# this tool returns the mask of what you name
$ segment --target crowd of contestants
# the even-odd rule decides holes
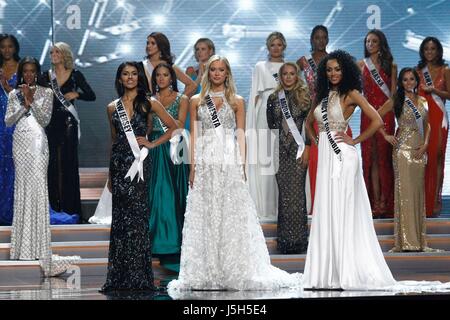
[[[274,31],[266,39],[268,59],[257,63],[253,71],[250,95],[247,108],[236,92],[228,60],[215,54],[214,42],[203,37],[194,44],[194,55],[198,64],[183,70],[175,65],[168,38],[160,32],[153,32],[147,37],[146,54],[142,61],[123,62],[117,69],[115,84],[118,99],[106,106],[111,134],[110,164],[107,186],[112,194],[112,217],[107,280],[102,290],[133,289],[153,289],[152,255],[159,257],[162,265],[186,278],[186,272],[179,271],[189,265],[182,253],[182,242],[191,230],[183,230],[184,220],[192,217],[200,194],[189,200],[189,193],[202,183],[213,189],[214,185],[196,165],[198,155],[194,153],[198,122],[202,123],[208,96],[221,120],[231,111],[234,130],[255,130],[257,134],[237,137],[242,160],[242,178],[253,201],[259,219],[277,220],[277,250],[282,253],[305,253],[308,248],[308,214],[316,214],[318,193],[324,193],[320,175],[321,131],[317,118],[325,97],[329,97],[330,113],[335,90],[341,95],[339,115],[329,116],[331,127],[336,126],[335,141],[352,146],[361,142],[363,176],[373,218],[395,218],[395,251],[429,251],[426,241],[425,218],[439,216],[442,204],[441,196],[448,129],[445,100],[450,98],[450,70],[443,60],[443,49],[439,39],[426,37],[420,47],[419,65],[398,71],[386,37],[381,30],[369,30],[364,40],[364,58],[356,61],[343,51],[327,52],[328,32],[326,27],[319,25],[312,30],[310,38],[311,50],[295,62],[286,62],[284,53],[288,45],[283,34]],[[51,49],[51,69],[42,73],[38,60],[31,57],[19,58],[19,42],[13,35],[1,34],[0,43],[0,225],[13,225],[11,259],[33,260],[46,258],[50,247],[50,213],[81,214],[80,190],[78,166],[78,145],[80,141],[80,120],[73,105],[76,100],[94,101],[97,97],[81,72],[75,69],[71,49],[66,43],[58,42]],[[354,138],[348,121],[357,105],[362,108],[360,136]],[[277,153],[267,148],[273,128],[276,132]],[[185,154],[173,154],[180,144],[189,144],[192,148]],[[291,118],[288,123],[280,96],[285,97]],[[191,132],[190,138],[176,133],[182,127]],[[302,135],[304,144],[301,154],[296,132]],[[135,141],[131,142],[127,126],[131,126]],[[178,80],[184,84],[184,93],[178,91]],[[269,167],[263,160],[269,154],[272,158]],[[190,158],[190,164],[178,160],[182,156]],[[130,174],[130,168],[138,162],[136,172]],[[276,161],[276,170],[269,168]]]

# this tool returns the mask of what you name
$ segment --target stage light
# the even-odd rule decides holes
[[[290,34],[294,33],[296,29],[296,25],[295,21],[289,18],[285,18],[287,19],[279,19],[278,22],[277,27],[279,31],[285,34]]]
[[[22,30],[18,30],[16,31],[17,35],[23,36],[23,34]]]
[[[239,9],[244,10],[249,10],[253,9],[253,1],[249,0],[240,0],[239,3]]]
[[[226,57],[229,62],[231,66],[239,64],[239,58],[240,60],[239,53],[235,51],[223,51],[225,52],[221,52],[220,55]]]
[[[154,15],[153,17],[153,21],[155,25],[164,25],[166,21],[166,17],[163,15]]]
[[[128,54],[132,52],[133,51],[131,45],[127,44],[122,44],[119,46],[119,50],[121,54]]]
[[[411,7],[410,6],[407,10],[407,13],[411,15],[415,14],[415,10]]]
[[[117,0],[117,7],[120,8],[124,8],[125,6],[125,0]]]
[[[39,4],[42,4],[47,5],[47,0],[39,0]]]

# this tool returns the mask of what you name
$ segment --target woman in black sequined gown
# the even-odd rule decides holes
[[[107,110],[111,128],[112,144],[108,186],[112,194],[112,216],[107,279],[101,291],[106,292],[121,290],[154,290],[153,280],[151,246],[148,220],[150,215],[148,204],[148,172],[150,158],[146,157],[142,167],[144,180],[139,180],[139,172],[132,178],[126,176],[135,158],[124,131],[116,107],[117,100],[108,105]],[[146,147],[150,149],[168,140],[176,126],[175,122],[158,101],[146,98],[145,81],[142,73],[138,72],[137,62],[124,62],[118,68],[116,78],[116,89],[126,112],[137,141],[140,147]],[[151,120],[150,110],[156,113],[170,129],[157,140],[150,142],[146,139],[147,130]]]
[[[284,90],[290,111],[294,121],[300,133],[310,108],[310,98],[309,91],[303,81],[298,77],[299,71],[297,65],[293,63],[286,63],[281,66],[279,74],[281,81],[274,93],[269,96],[267,104],[267,120],[269,129],[279,129],[279,166],[276,176],[279,192],[278,203],[277,248],[280,253],[287,254],[298,254],[306,252],[308,241],[308,233],[305,186],[305,182],[309,157],[310,140],[307,136],[305,140],[305,148],[301,157],[296,160],[298,146],[283,115],[278,96],[279,90]]]

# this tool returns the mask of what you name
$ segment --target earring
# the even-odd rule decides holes
[[[225,84],[224,82],[225,87],[228,87],[229,85],[229,80],[228,76],[225,80]]]
[[[159,85],[157,85],[155,86],[156,92],[158,92],[160,91]]]
[[[37,84],[38,80],[38,78],[36,74],[35,76],[35,84]]]
[[[171,83],[169,86],[169,91],[172,92],[173,91],[173,87]]]

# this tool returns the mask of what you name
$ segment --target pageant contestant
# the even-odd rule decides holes
[[[189,66],[186,70],[186,74],[192,78],[196,82],[197,87],[195,94],[201,93],[201,80],[205,70],[206,64],[210,57],[215,54],[215,46],[212,40],[208,38],[199,38],[194,45],[194,56],[199,65],[195,66]],[[190,119],[189,112],[186,119],[185,128],[189,131]]]
[[[317,101],[321,101],[308,115],[307,128],[312,140],[319,142],[319,150],[316,197],[309,242],[302,282],[304,288],[358,290],[381,290],[401,292],[434,291],[450,291],[450,283],[419,281],[395,281],[386,263],[374,228],[369,200],[360,166],[359,159],[355,145],[365,140],[383,126],[383,121],[376,111],[359,92],[361,88],[359,68],[348,53],[339,50],[331,53],[321,61],[318,67],[317,94]],[[371,120],[369,127],[354,139],[344,133],[348,122],[357,105]],[[320,131],[319,136],[314,136],[312,124],[314,116],[318,122]]]
[[[247,140],[248,182],[252,197],[255,202],[259,218],[272,220],[276,220],[277,216],[278,190],[275,176],[276,168],[273,168],[275,150],[271,150],[268,146],[271,140],[270,132],[267,123],[266,109],[269,95],[273,93],[278,84],[278,72],[284,61],[284,52],[287,46],[285,38],[280,32],[273,32],[266,38],[266,46],[269,52],[268,61],[263,61],[257,62],[253,71],[251,90],[246,118],[246,126],[249,133]],[[264,164],[267,160],[270,164]]]
[[[433,251],[427,246],[426,235],[425,192],[425,170],[427,159],[426,151],[429,144],[430,128],[428,121],[428,105],[426,99],[418,95],[419,76],[413,68],[405,68],[400,71],[397,83],[398,88],[394,96],[387,101],[378,111],[382,118],[389,111],[394,110],[398,125],[396,136],[388,135],[383,128],[379,129],[386,140],[393,145],[393,160],[395,181],[394,232],[395,246],[391,251],[397,252],[404,251]]]
[[[9,92],[14,89],[17,81],[17,70],[19,59],[19,53],[20,49],[18,41],[13,35],[1,34],[0,37],[0,123],[0,192],[0,225],[11,225],[13,217],[14,174],[14,168],[12,152],[12,139],[14,126],[8,127],[5,124],[5,117],[7,108]]]
[[[187,161],[183,161],[183,156],[189,159],[188,148],[181,150],[187,154],[178,155],[178,144],[187,142],[179,140],[181,136],[174,136],[171,140],[150,150],[149,154],[151,158],[149,187],[148,191],[150,215],[150,232],[152,239],[152,254],[158,257],[162,266],[173,271],[179,272],[182,232],[188,187],[189,171]],[[155,67],[152,76],[152,91],[156,93],[155,97],[162,104],[166,110],[176,121],[179,128],[184,128],[189,101],[186,96],[178,92],[176,75],[173,67],[168,64],[162,63]],[[156,114],[153,114],[152,129],[150,141],[156,140],[166,132],[167,128]],[[182,139],[190,139],[185,134]]]
[[[383,137],[380,133],[376,133],[372,137],[361,143],[361,147],[363,166],[363,173],[370,200],[373,213],[373,217],[392,217],[393,210],[394,178],[392,163],[392,147]],[[364,42],[364,59],[358,62],[360,68],[362,72],[363,89],[364,95],[368,102],[376,109],[383,105],[391,96],[396,89],[396,85],[397,67],[393,60],[387,40],[383,32],[379,30],[373,29],[367,33]],[[389,111],[383,119],[386,132],[390,135],[394,134],[395,126],[394,113]],[[373,121],[363,113],[361,115],[361,132],[365,131]]]
[[[272,266],[262,230],[259,224],[255,206],[245,182],[244,164],[245,148],[245,114],[243,98],[237,95],[229,63],[226,58],[215,55],[207,62],[206,73],[202,80],[202,92],[191,99],[190,107],[191,117],[191,155],[190,188],[188,196],[184,227],[179,278],[169,283],[168,287],[170,296],[175,297],[183,294],[179,290],[267,290],[300,285],[300,279],[296,273],[292,275]]]
[[[313,28],[310,37],[311,53],[300,58],[297,63],[304,75],[304,77],[308,86],[312,103],[314,103],[316,92],[317,65],[327,53],[326,49],[329,40],[328,35],[328,29],[322,25],[318,25]],[[313,210],[317,169],[317,164],[318,150],[316,144],[311,144],[309,155],[308,172],[309,176],[311,205],[309,211],[310,214]],[[316,121],[313,122],[314,129],[317,135],[319,131],[318,126]],[[348,136],[353,136],[349,125],[347,132]]]
[[[319,64],[317,77],[317,101],[321,102],[310,110],[306,124],[311,140],[318,141],[318,165],[315,203],[305,266],[303,286],[307,288],[350,289],[363,289],[391,285],[395,282],[385,261],[374,229],[368,197],[360,167],[358,154],[355,145],[369,138],[382,126],[382,120],[376,111],[359,92],[361,88],[359,68],[348,53],[338,50],[327,55]],[[355,140],[345,134],[349,120],[357,105],[370,120],[370,124]],[[319,126],[319,136],[315,135],[313,125],[314,117]]]
[[[47,171],[49,156],[47,138],[44,129],[48,124],[52,115],[53,95],[51,88],[45,88],[39,79],[40,73],[40,66],[38,61],[31,57],[25,57],[20,61],[18,69],[18,87],[9,94],[8,110],[6,116],[6,125],[17,124],[14,133],[13,149],[14,163],[16,172],[14,194],[14,213],[11,240],[10,258],[16,260],[33,260],[38,259],[44,271],[45,276],[53,276],[65,272],[70,262],[76,262],[80,257],[66,257],[52,256],[49,205],[47,183]]]
[[[148,206],[148,171],[150,167],[148,153],[149,149],[153,148],[168,140],[176,126],[175,122],[159,102],[153,99],[147,100],[144,75],[138,71],[138,62],[124,62],[118,68],[116,75],[115,85],[119,98],[107,106],[107,112],[111,130],[112,144],[109,172],[109,182],[112,195],[112,214],[107,279],[101,291],[106,292],[120,290],[154,290],[153,280],[151,246],[149,227],[150,212]],[[150,142],[146,139],[146,132],[151,120],[150,110],[157,114],[169,129],[157,140]]]
[[[54,93],[52,117],[49,124],[46,128],[50,153],[48,177],[48,185],[51,208],[56,211],[61,211],[70,214],[81,214],[80,186],[78,160],[78,146],[80,135],[80,120],[74,105],[75,100],[95,101],[96,96],[80,71],[74,68],[73,55],[69,45],[63,42],[57,42],[50,50],[52,68],[45,75]]]
[[[420,59],[417,68],[420,78],[419,94],[427,99],[429,110],[428,118],[431,128],[428,152],[428,159],[425,173],[426,213],[428,217],[439,215],[442,207],[442,189],[444,174],[445,157],[448,134],[448,119],[447,112],[445,107],[446,99],[450,99],[450,69],[443,59],[443,49],[442,45],[438,39],[433,37],[427,37],[422,42],[420,48]]]
[[[280,83],[274,93],[270,95],[267,104],[267,118],[269,129],[278,129],[279,145],[279,169],[276,175],[279,193],[278,202],[277,249],[281,254],[298,254],[305,253],[307,248],[308,230],[305,185],[308,165],[310,144],[309,137],[304,141],[301,135],[303,124],[309,112],[311,103],[308,89],[299,76],[299,70],[296,63],[283,63],[279,71]]]
[[[172,66],[176,73],[178,80],[182,82],[185,86],[184,94],[190,98],[195,92],[197,87],[195,82],[178,67],[173,63],[174,56],[171,51],[169,39],[163,33],[157,32],[153,32],[147,37],[146,52],[146,57],[139,65],[144,71],[145,79],[146,77],[147,90],[151,92],[152,87],[151,80],[151,76],[155,67],[161,63],[166,63]]]

